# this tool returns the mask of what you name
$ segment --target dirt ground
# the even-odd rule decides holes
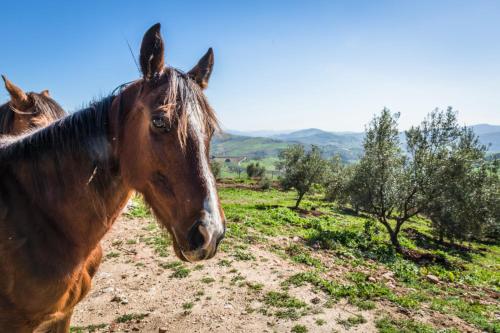
[[[106,257],[93,281],[93,288],[84,301],[77,306],[73,318],[72,327],[80,327],[81,332],[189,332],[290,332],[295,325],[305,325],[309,332],[375,332],[374,318],[376,310],[361,311],[343,302],[338,303],[330,308],[324,306],[328,299],[321,293],[316,293],[307,286],[289,289],[290,294],[307,303],[312,312],[296,320],[280,319],[265,313],[266,306],[261,300],[267,291],[280,291],[280,283],[289,276],[301,271],[300,266],[292,264],[258,246],[251,246],[250,251],[256,259],[251,261],[238,261],[221,251],[216,257],[199,265],[187,264],[190,272],[186,278],[171,277],[172,271],[159,265],[178,260],[170,247],[167,257],[159,257],[152,248],[138,239],[148,236],[147,221],[122,217],[114,226],[103,242]],[[360,313],[367,321],[349,329],[338,322]],[[262,284],[260,291],[250,289],[248,285]]]

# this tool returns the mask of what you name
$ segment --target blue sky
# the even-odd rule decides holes
[[[122,83],[138,78],[138,73],[127,46],[127,39],[137,56],[143,33],[153,24],[160,21],[167,48],[166,53],[167,63],[183,70],[189,70],[210,46],[214,48],[216,61],[207,94],[224,127],[238,130],[319,128],[340,131],[361,131],[373,115],[385,106],[401,113],[401,129],[417,123],[433,108],[451,105],[458,109],[461,122],[469,124],[484,123],[500,124],[500,1],[405,1],[122,1],[10,1],[2,4],[0,68],[0,72],[27,90],[49,89],[53,97],[68,110],[75,110],[94,97],[106,94]],[[0,91],[0,99],[5,102],[8,93]]]

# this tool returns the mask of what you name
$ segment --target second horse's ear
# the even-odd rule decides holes
[[[9,80],[8,80],[6,76],[2,75],[2,78],[5,84],[5,87],[7,91],[8,91],[11,98],[11,102],[10,102],[15,108],[22,109],[29,107],[30,102],[29,101],[28,95],[20,88],[15,85]]]
[[[141,70],[145,79],[148,80],[158,74],[163,70],[164,64],[164,43],[160,31],[161,26],[159,22],[148,29],[143,38],[141,46],[140,55],[140,62]]]
[[[213,49],[209,48],[205,55],[201,58],[195,67],[188,72],[188,74],[203,90],[208,86],[208,82],[210,78],[213,69],[214,61],[214,56]]]

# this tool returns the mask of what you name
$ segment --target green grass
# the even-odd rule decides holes
[[[349,330],[350,328],[355,327],[361,324],[366,323],[366,319],[363,316],[359,315],[353,315],[355,316],[351,316],[345,319],[339,319],[338,318],[337,323],[341,325],[346,329]]]
[[[246,284],[249,289],[255,291],[261,291],[263,289],[264,285],[261,283],[252,283],[247,281]]]
[[[293,275],[284,281],[282,285],[285,289],[309,285],[329,296],[333,302],[343,299],[363,310],[373,310],[380,299],[391,302],[396,306],[412,311],[422,307],[429,307],[448,316],[458,317],[480,330],[499,333],[499,323],[494,314],[500,312],[499,306],[490,300],[490,305],[474,303],[467,294],[481,300],[484,296],[500,291],[500,245],[470,244],[472,250],[466,253],[441,247],[431,242],[423,243],[406,236],[405,228],[415,229],[426,239],[433,239],[429,222],[422,218],[413,218],[404,226],[399,239],[406,247],[436,254],[453,263],[449,268],[436,264],[418,265],[402,257],[393,250],[383,226],[367,216],[354,214],[340,209],[334,204],[323,201],[321,192],[306,196],[301,207],[307,210],[313,209],[323,214],[319,216],[304,216],[288,207],[294,204],[296,193],[273,189],[262,191],[240,188],[221,188],[219,192],[228,222],[226,236],[222,249],[236,260],[256,260],[247,247],[252,244],[266,245],[269,250],[298,265],[303,265],[304,272]],[[351,273],[338,280],[325,277],[326,267],[321,258],[313,254],[312,248],[327,251],[327,255],[334,264],[346,267]],[[392,326],[405,332],[436,330],[432,325],[421,325],[411,322],[404,322],[395,326],[389,319],[382,323],[389,332]],[[397,292],[388,287],[383,280],[368,281],[369,276],[377,275],[381,271],[391,271],[397,285],[406,291]],[[299,236],[303,241],[283,246],[271,240],[275,237],[292,237]],[[286,318],[295,317],[300,314],[293,308],[280,308],[280,315]],[[426,281],[427,274],[437,275],[443,283],[437,285]],[[358,267],[366,273],[353,272],[352,267]],[[230,263],[222,260],[219,265],[226,266]]]
[[[452,328],[448,329],[437,329],[427,324],[421,323],[417,321],[404,319],[393,319],[389,317],[385,317],[376,321],[376,326],[380,333],[459,333],[460,331],[456,329]]]
[[[125,314],[115,319],[115,322],[120,323],[126,323],[132,321],[140,321],[145,318],[149,314],[141,314],[133,313],[131,314]]]
[[[289,208],[295,203],[296,193],[272,189],[261,191],[242,188],[220,188],[219,193],[228,222],[226,237],[219,248],[232,259],[220,259],[217,265],[230,268],[235,261],[259,261],[252,252],[252,246],[256,244],[264,247],[301,268],[304,272],[290,276],[281,284],[284,289],[307,285],[327,295],[330,300],[326,306],[343,299],[363,310],[374,310],[378,302],[383,300],[412,312],[420,308],[428,308],[446,315],[460,318],[477,329],[488,332],[500,332],[500,324],[495,314],[500,312],[500,307],[489,295],[500,292],[500,246],[475,243],[470,243],[471,251],[467,252],[449,249],[432,242],[432,235],[428,220],[421,218],[414,218],[403,227],[413,229],[423,237],[412,239],[402,230],[400,240],[405,247],[440,255],[452,264],[449,268],[436,264],[418,265],[403,258],[393,250],[384,228],[371,218],[340,209],[334,204],[323,201],[321,192],[306,196],[300,207],[306,210],[315,210],[319,216],[304,215]],[[127,214],[131,217],[148,219],[149,223],[144,229],[147,233],[138,240],[153,248],[157,256],[170,256],[171,238],[154,222],[149,209],[137,195]],[[274,311],[258,310],[280,318],[296,320],[306,312],[305,302],[294,298],[286,292],[270,292],[263,295],[264,306],[273,307]],[[385,317],[377,322],[380,332],[438,332],[434,326],[413,321],[396,321]],[[183,278],[188,277],[191,271],[178,260],[159,264],[162,268],[172,270],[171,278]],[[398,291],[392,290],[381,280],[367,280],[381,271],[392,271]],[[329,263],[347,268],[350,273],[337,279],[328,278],[325,274]],[[262,294],[262,285],[245,282],[237,275],[232,277],[230,283],[248,287],[248,292]],[[300,242],[279,243],[273,241],[275,237],[291,239],[296,236],[300,237]],[[437,276],[443,283],[433,285],[425,278],[429,274]],[[253,180],[242,179],[233,181],[245,184],[256,184]],[[216,281],[210,277],[205,277],[200,282],[209,284]],[[109,252],[105,258],[116,258],[120,252]],[[125,245],[133,245],[137,240],[126,240]],[[237,273],[237,269],[231,268],[229,273]],[[297,307],[284,305],[301,304]],[[203,268],[194,266],[194,271]],[[487,298],[489,302],[478,302]]]
[[[182,308],[185,310],[190,310],[194,307],[194,303],[190,302],[187,302],[182,304]]]
[[[150,218],[153,216],[152,215],[149,208],[145,203],[141,196],[137,194],[135,194],[131,199],[131,204],[128,209],[125,213],[126,216],[133,218]]]
[[[202,283],[206,284],[210,284],[216,281],[215,280],[215,279],[211,277],[203,277],[201,280]]]
[[[315,322],[318,326],[322,326],[326,324],[326,321],[323,319],[316,319]]]
[[[162,263],[158,264],[161,265],[159,266],[165,269],[174,269],[183,265],[184,264],[180,261],[173,261],[171,262],[166,263]]]
[[[111,252],[105,255],[107,256],[104,256],[108,259],[116,258],[120,256],[120,253],[119,252],[115,252],[113,251]]]
[[[181,266],[177,266],[179,267],[174,268],[174,272],[169,276],[172,278],[177,278],[179,279],[188,277],[190,273],[190,269],[186,268],[188,267]]]
[[[159,228],[156,222],[151,222],[146,228],[149,232],[149,236],[141,238],[141,241],[150,246],[154,249],[155,253],[162,257],[167,257],[169,254],[169,249],[172,245],[172,241],[169,234],[165,231]]]
[[[109,325],[105,324],[96,324],[98,325],[79,326],[71,327],[70,329],[70,333],[92,333],[97,331],[97,330],[106,328]]]
[[[294,333],[307,333],[308,331],[307,327],[303,325],[296,325],[292,327],[291,332]]]
[[[263,300],[265,304],[276,307],[285,308],[301,308],[306,306],[306,303],[294,297],[289,295],[288,293],[283,292],[269,291],[265,296]]]

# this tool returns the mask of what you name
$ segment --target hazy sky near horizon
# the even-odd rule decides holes
[[[400,127],[404,129],[421,121],[426,114],[436,107],[444,108],[450,105],[459,110],[459,121],[470,125],[480,123],[500,124],[500,1],[423,0],[365,1],[272,1],[127,1],[110,0],[106,1],[10,1],[2,4],[0,71],[26,90],[42,90],[48,88],[54,98],[70,111],[76,110],[94,97],[107,94],[120,84],[138,78],[139,74],[127,46],[128,41],[137,57],[143,33],[153,24],[160,21],[165,42],[167,63],[186,71],[192,67],[210,46],[215,49],[215,65],[207,95],[225,128],[241,130],[319,128],[338,131],[361,131],[373,115],[385,107],[401,112]],[[1,89],[0,102],[7,101],[7,93]]]

